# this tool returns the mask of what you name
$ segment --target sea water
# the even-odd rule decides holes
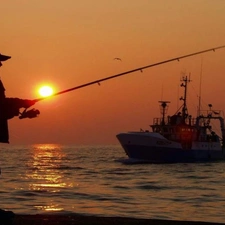
[[[144,164],[129,160],[120,146],[69,146],[50,144],[41,144],[26,146],[2,145],[0,152],[0,165],[1,169],[0,182],[0,208],[12,211],[17,214],[72,213],[86,215],[109,216],[116,216],[138,218],[184,220],[192,221],[225,222],[225,162],[210,163]]]

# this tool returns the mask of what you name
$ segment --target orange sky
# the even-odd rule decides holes
[[[77,1],[71,0],[60,1],[56,0],[39,1],[35,0],[9,0],[1,2],[1,35],[0,52],[13,57],[1,67],[0,75],[6,89],[6,96],[30,99],[37,98],[37,86],[43,83],[52,83],[58,91],[76,86],[97,79],[160,61],[225,44],[225,0],[159,0],[155,1],[143,0],[122,0],[118,1],[92,0]],[[215,109],[225,109],[225,93],[224,89],[225,79],[225,49],[200,55],[152,68],[102,83],[101,86],[95,85],[40,102],[34,106],[42,112],[37,119],[20,120],[16,118],[9,121],[10,139],[10,144],[45,143],[78,144],[118,144],[115,135],[120,132],[143,129],[147,129],[153,118],[159,116],[158,100],[162,99],[171,101],[169,113],[173,113],[177,110],[178,99],[182,94],[182,89],[178,90],[179,81],[181,72],[191,73],[192,82],[188,88],[191,92],[188,101],[191,111],[195,114],[198,101],[199,81],[202,60],[202,98],[204,104],[212,103]],[[120,56],[122,62],[113,59]]]

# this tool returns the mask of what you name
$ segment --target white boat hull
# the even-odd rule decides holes
[[[219,142],[212,143],[206,142],[192,142],[192,148],[183,148],[181,143],[170,141],[158,133],[150,132],[129,132],[127,133],[121,133],[116,136],[129,158],[137,159],[151,162],[156,163],[165,163],[182,162],[186,162],[207,161],[220,160],[224,159],[224,153],[222,148]]]

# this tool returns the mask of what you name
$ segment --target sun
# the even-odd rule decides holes
[[[52,95],[53,93],[53,88],[49,86],[43,86],[38,90],[40,91],[38,91],[41,96],[43,97],[47,97]]]

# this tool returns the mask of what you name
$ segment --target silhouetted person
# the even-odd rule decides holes
[[[9,98],[5,97],[5,89],[1,80],[0,81],[0,142],[5,143],[9,143],[8,126],[7,120],[11,119],[16,116],[18,116],[21,114],[20,111],[21,108],[25,108],[26,109],[35,104],[35,102],[34,100],[30,100],[17,98]]]
[[[5,96],[5,89],[3,84],[1,80],[0,81],[0,142],[5,143],[9,143],[8,126],[8,120],[13,118],[13,117],[21,115],[23,119],[24,118],[33,118],[37,116],[37,114],[41,113],[38,111],[35,116],[35,111],[31,111],[33,110],[26,111],[26,109],[35,104],[35,100],[31,100],[16,98],[9,98]],[[2,61],[6,61],[12,57],[0,54],[0,66],[2,66]],[[24,114],[19,112],[21,108],[24,108]]]

